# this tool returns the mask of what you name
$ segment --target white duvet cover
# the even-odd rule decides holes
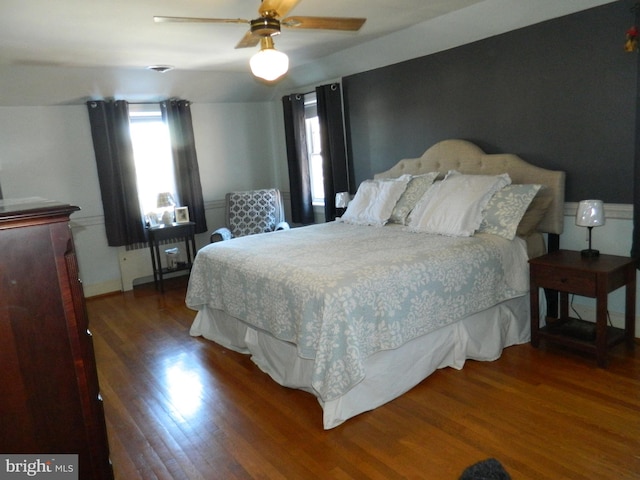
[[[528,293],[528,268],[525,242],[517,238],[512,241],[486,234],[469,237],[450,237],[409,232],[400,226],[368,227],[332,222],[292,230],[244,237],[210,245],[199,251],[192,270],[186,301],[189,308],[218,310],[278,339],[291,344],[299,357],[311,365],[310,388],[323,404],[335,402],[365,378],[367,360],[378,352],[393,350],[411,341],[512,298],[520,297]]]

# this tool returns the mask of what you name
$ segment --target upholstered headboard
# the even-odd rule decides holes
[[[565,187],[565,173],[561,171],[554,171],[538,167],[531,164],[514,154],[487,154],[474,144],[464,140],[451,139],[442,141],[431,147],[419,158],[401,160],[389,170],[377,174],[374,178],[390,178],[397,177],[403,174],[420,174],[429,172],[438,171],[444,174],[450,170],[455,170],[467,174],[495,174],[508,173],[515,184],[540,184],[546,187],[541,193],[552,196],[552,200],[546,213],[538,227],[538,231],[545,233],[562,234],[564,222],[563,218]]]

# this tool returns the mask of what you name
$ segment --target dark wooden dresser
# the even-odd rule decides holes
[[[102,403],[100,395],[93,347],[68,217],[79,207],[33,198],[18,200],[0,200],[0,451],[4,454],[78,454],[80,479],[94,480],[113,479]]]

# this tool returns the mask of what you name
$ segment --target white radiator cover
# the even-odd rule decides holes
[[[150,252],[149,248],[143,248],[132,250],[128,250],[124,247],[118,247],[118,254],[122,286],[122,291],[128,291],[133,289],[134,281],[146,277],[150,277],[151,281],[153,280],[153,272]]]

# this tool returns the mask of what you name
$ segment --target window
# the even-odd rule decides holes
[[[317,102],[315,93],[309,93],[304,96],[306,134],[307,149],[309,164],[312,198],[313,205],[324,205],[324,191],[323,160],[321,146],[320,127],[317,112]]]
[[[129,124],[136,170],[138,195],[143,217],[151,213],[158,213],[158,194],[162,192],[169,192],[177,202],[175,175],[168,127],[163,120],[159,104],[130,104],[129,111]]]
[[[195,233],[203,233],[207,229],[204,204],[197,159],[191,114],[191,103],[186,100],[172,99],[152,105],[133,105],[124,100],[102,101],[88,101],[87,105],[102,197],[110,200],[103,202],[105,223],[108,245],[117,247],[142,243],[147,239],[142,214],[153,212],[158,192],[170,192],[177,203],[189,209],[189,218],[195,225]],[[138,196],[138,179],[142,193]]]

